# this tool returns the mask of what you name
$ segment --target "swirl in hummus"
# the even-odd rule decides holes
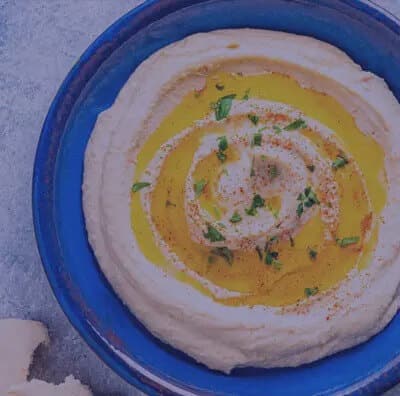
[[[400,106],[382,79],[362,70],[338,49],[314,39],[277,32],[242,29],[196,34],[156,52],[134,72],[111,108],[100,115],[86,151],[83,190],[83,203],[89,239],[101,267],[118,294],[152,333],[210,367],[227,372],[238,366],[278,367],[306,363],[362,342],[381,330],[398,310],[400,273],[397,268],[399,243],[396,231],[399,222],[400,168],[397,130],[400,123]]]

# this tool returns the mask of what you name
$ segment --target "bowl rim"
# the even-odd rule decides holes
[[[209,0],[146,0],[120,17],[98,36],[85,50],[70,70],[57,91],[52,101],[42,127],[35,155],[32,180],[32,208],[34,231],[40,258],[48,280],[58,303],[70,323],[96,355],[111,369],[127,382],[143,392],[152,395],[164,394],[177,396],[194,394],[152,373],[138,363],[132,360],[129,365],[106,345],[104,340],[88,323],[81,320],[81,316],[75,313],[74,303],[66,297],[53,268],[54,256],[44,235],[49,225],[40,201],[52,192],[51,187],[53,182],[54,168],[49,180],[47,179],[46,168],[49,142],[54,131],[62,135],[65,128],[66,120],[61,130],[57,130],[59,118],[58,110],[64,102],[71,101],[68,112],[64,115],[67,121],[72,108],[83,89],[102,63],[131,36],[131,33],[114,47],[108,54],[100,49],[107,49],[109,38],[122,33],[127,23],[132,22],[142,14],[147,13],[142,24],[138,23],[137,32],[157,20],[173,12]],[[394,386],[400,379],[400,354],[380,370],[346,388],[336,393],[341,395],[374,394],[383,392]],[[368,14],[375,19],[383,23],[392,30],[396,29],[400,36],[400,19],[377,3],[371,0],[337,0]],[[75,98],[70,95],[84,68],[94,59],[99,57],[100,61],[93,73],[91,73],[78,92]],[[50,226],[55,229],[52,216]]]

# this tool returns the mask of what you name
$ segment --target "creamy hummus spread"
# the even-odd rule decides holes
[[[102,270],[120,297],[153,334],[211,368],[228,372],[236,366],[278,367],[293,366],[312,361],[365,341],[384,327],[398,310],[400,274],[398,256],[400,244],[399,231],[400,164],[399,147],[400,105],[382,79],[362,69],[340,50],[312,38],[271,31],[240,29],[197,34],[159,50],[138,67],[121,91],[112,107],[99,116],[86,151],[83,190],[83,204],[89,239]]]

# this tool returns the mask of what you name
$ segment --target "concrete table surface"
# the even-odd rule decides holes
[[[35,150],[42,124],[50,103],[63,79],[79,56],[95,38],[120,16],[139,4],[140,0],[0,0],[0,227],[0,318],[11,317],[36,319],[44,322],[50,330],[51,344],[49,348],[39,348],[31,376],[58,383],[71,373],[92,387],[95,396],[135,396],[140,394],[105,366],[89,348],[71,326],[60,309],[51,291],[41,265],[35,242],[31,214],[31,177]],[[378,3],[400,15],[400,0],[383,0]],[[386,395],[400,395],[400,387],[396,387]]]

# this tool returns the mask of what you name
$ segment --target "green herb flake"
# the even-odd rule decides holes
[[[274,124],[273,129],[275,133],[275,134],[279,134],[283,131],[282,130],[279,126],[275,125]]]
[[[269,178],[272,180],[279,176],[279,172],[278,168],[274,163],[273,165],[269,165],[267,169]]]
[[[340,168],[343,168],[347,163],[348,165],[348,160],[345,156],[344,154],[341,154],[337,155],[335,160],[334,160],[332,164],[332,168],[336,170]]]
[[[215,117],[217,121],[219,121],[227,117],[231,109],[233,99],[236,97],[236,94],[231,94],[220,98],[216,103],[215,106]]]
[[[302,217],[301,216],[304,212],[304,208],[309,208],[313,206],[313,205],[320,204],[320,202],[317,197],[315,193],[312,189],[313,188],[309,186],[304,189],[304,192],[299,194],[297,198],[297,200],[301,202],[298,204],[296,212],[298,217]]]
[[[207,227],[207,233],[203,233],[204,237],[212,242],[217,242],[224,241],[225,239],[225,237],[215,228],[212,225],[208,224]]]
[[[221,151],[223,151],[227,150],[228,146],[228,142],[226,136],[221,136],[217,138],[218,144],[218,149]]]
[[[262,142],[262,134],[259,132],[258,132],[253,135],[252,144],[252,146],[261,146]]]
[[[272,265],[273,261],[277,259],[278,259],[279,253],[275,251],[267,251],[266,254],[265,259],[265,263],[268,265]]]
[[[257,208],[261,208],[265,206],[265,200],[258,194],[256,194],[253,198],[253,200],[250,208],[246,208],[245,211],[247,215],[254,216],[257,214]]]
[[[226,153],[224,152],[227,150],[228,146],[228,142],[226,136],[222,136],[217,138],[218,144],[218,150],[216,154],[218,159],[222,162],[222,163],[226,161],[227,157]]]
[[[337,243],[338,243],[340,247],[344,248],[351,245],[356,244],[360,241],[360,237],[358,236],[353,236],[351,237],[345,237],[341,239],[337,239]]]
[[[311,187],[310,189],[306,195],[306,199],[305,199],[304,203],[306,207],[310,207],[314,205],[315,204],[319,204],[320,202],[317,197],[314,191],[311,190]]]
[[[259,117],[257,115],[253,114],[248,114],[248,118],[255,126],[257,125],[259,121]]]
[[[265,259],[265,264],[270,265],[274,268],[274,269],[279,270],[282,268],[282,263],[278,260],[279,254],[278,252],[269,250],[266,252]]]
[[[147,187],[151,185],[149,182],[138,182],[133,184],[131,189],[134,193],[139,191],[145,187]]]
[[[268,128],[266,125],[265,127],[259,128],[257,132],[262,132],[268,129]]]
[[[207,181],[204,179],[202,179],[194,183],[194,187],[195,197],[198,198],[202,193],[207,184]]]
[[[257,194],[253,197],[253,201],[252,206],[255,208],[261,208],[265,206],[265,200],[258,194]]]
[[[315,166],[311,164],[306,166],[308,170],[312,173],[315,171]]]
[[[224,88],[225,88],[223,84],[219,83],[216,83],[215,85],[216,89],[220,91],[224,90]]]
[[[251,208],[245,208],[245,213],[250,216],[255,216],[257,214],[257,210],[255,208],[249,207]]]
[[[245,92],[243,98],[242,96],[242,100],[247,100],[249,99],[250,89],[247,89]]]
[[[236,213],[235,211],[229,221],[232,223],[237,223],[241,221],[242,219],[241,215],[236,211]]]
[[[277,242],[279,240],[278,236],[274,235],[276,236],[271,237],[267,243],[270,244],[274,242]]]
[[[216,154],[217,157],[222,163],[226,161],[227,157],[227,156],[224,152],[218,151]]]
[[[302,203],[299,203],[296,210],[297,215],[300,219],[301,216],[304,212],[304,207]]]
[[[229,265],[232,265],[234,257],[234,255],[232,251],[229,248],[225,247],[218,247],[211,250],[211,253],[217,256],[221,257],[225,260],[226,260]]]
[[[305,288],[304,291],[306,297],[310,297],[315,295],[319,292],[319,288],[318,287],[314,287],[312,288]]]
[[[309,258],[312,260],[316,260],[318,253],[316,250],[309,248],[308,251]]]
[[[283,128],[286,131],[291,131],[299,129],[303,129],[307,127],[307,126],[306,122],[303,119],[299,118],[301,119],[297,119]]]

